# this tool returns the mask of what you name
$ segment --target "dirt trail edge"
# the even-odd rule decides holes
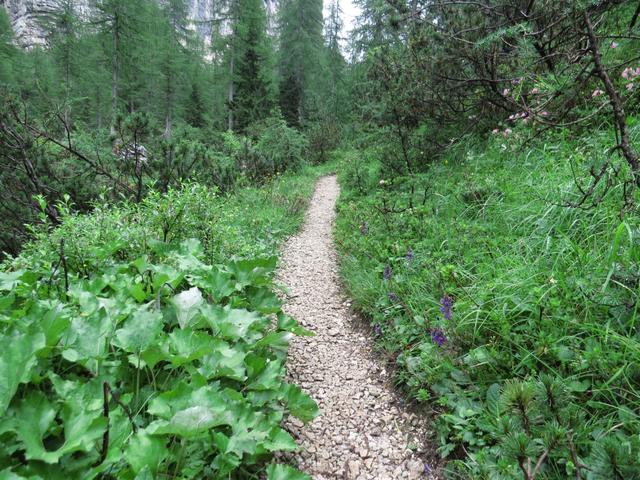
[[[437,478],[423,459],[430,446],[424,444],[428,435],[428,419],[414,415],[400,404],[396,396],[388,386],[388,372],[373,358],[371,341],[358,328],[339,284],[337,255],[333,243],[332,230],[339,187],[335,176],[325,176],[318,181],[302,231],[286,243],[283,249],[277,280],[289,289],[283,309],[316,335],[312,337],[296,337],[292,342],[288,364],[290,380],[298,384],[317,401],[321,411],[319,417],[306,426],[294,419],[286,425],[303,449],[286,459],[316,479],[369,479],[384,480]]]

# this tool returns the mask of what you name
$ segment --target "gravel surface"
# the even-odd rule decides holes
[[[326,176],[319,180],[307,214],[303,231],[287,242],[282,251],[278,282],[288,288],[284,310],[295,318],[305,327],[315,332],[314,337],[296,337],[292,343],[288,363],[290,380],[298,384],[317,401],[322,413],[312,422],[304,426],[294,418],[286,426],[302,447],[301,451],[284,458],[316,479],[437,479],[438,475],[424,459],[433,457],[433,449],[425,440],[433,435],[427,417],[413,414],[400,400],[389,386],[389,374],[376,358],[368,335],[358,325],[359,321],[351,311],[349,302],[341,292],[336,252],[333,244],[332,230],[339,187],[335,176]]]

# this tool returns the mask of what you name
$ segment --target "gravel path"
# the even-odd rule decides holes
[[[335,217],[334,205],[340,192],[335,175],[319,179],[302,232],[285,243],[277,280],[289,289],[284,310],[317,335],[310,337],[296,337],[291,346],[288,364],[289,376],[317,401],[321,415],[305,427],[294,418],[286,425],[303,449],[286,459],[316,479],[368,479],[385,480],[408,479],[437,479],[423,459],[432,456],[432,451],[423,441],[430,436],[426,418],[414,415],[402,405],[389,386],[389,375],[375,359],[371,342],[357,325],[358,321],[350,311],[349,303],[343,295],[339,283],[337,257],[332,238],[332,228]]]

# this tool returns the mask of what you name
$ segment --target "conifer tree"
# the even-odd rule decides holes
[[[269,47],[266,32],[266,16],[262,0],[238,0],[239,13],[237,22],[234,26],[234,33],[236,49],[235,69],[233,73],[235,87],[234,98],[229,106],[233,111],[235,119],[234,130],[244,131],[248,125],[264,118],[268,115],[273,105],[272,84],[271,72],[269,66]]]
[[[323,43],[323,37],[322,33],[323,25],[322,0],[284,0],[281,6],[280,17],[280,54],[279,58],[280,82],[280,104],[283,115],[289,124],[296,125],[311,117],[314,104],[314,96],[319,94],[318,83],[322,77],[321,62]]]
[[[15,60],[18,55],[18,51],[13,44],[13,34],[9,17],[4,9],[0,9],[0,84],[9,84],[13,83],[14,75]]]

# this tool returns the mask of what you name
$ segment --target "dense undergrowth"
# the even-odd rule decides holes
[[[51,232],[40,226],[19,257],[7,260],[0,273],[0,371],[0,478],[58,479],[253,478],[266,467],[270,479],[307,478],[285,465],[268,464],[274,451],[297,449],[293,439],[279,424],[290,413],[307,422],[317,414],[317,406],[298,387],[284,382],[284,362],[291,335],[308,333],[283,313],[271,281],[279,242],[298,228],[319,169],[305,169],[302,173],[284,175],[258,188],[242,189],[232,196],[218,196],[213,190],[191,183],[162,195],[153,193],[142,202],[96,207],[91,214],[76,214],[62,204],[63,224]]]
[[[639,278],[638,218],[636,208],[621,216],[623,189],[612,179],[606,192],[603,185],[591,198],[605,197],[593,208],[572,208],[565,205],[580,197],[575,177],[608,157],[609,131],[595,131],[581,138],[560,132],[543,136],[520,149],[519,133],[482,140],[469,137],[425,173],[406,177],[388,178],[373,149],[346,153],[341,171],[342,193],[338,208],[337,239],[341,253],[343,277],[357,307],[369,318],[381,348],[397,368],[397,380],[413,399],[431,404],[436,411],[440,454],[448,459],[447,476],[460,479],[582,478],[603,480],[640,478],[640,336],[637,307]]]

